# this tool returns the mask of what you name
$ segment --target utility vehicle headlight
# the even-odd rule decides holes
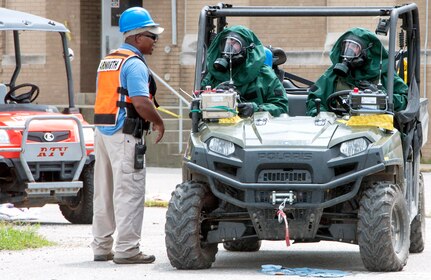
[[[0,129],[0,144],[10,144],[10,140],[6,130]]]
[[[368,146],[368,142],[363,138],[360,138],[348,141],[347,141],[341,144],[340,148],[340,152],[344,155],[348,157],[362,152],[366,150]]]
[[[225,156],[228,156],[234,153],[235,149],[234,145],[232,142],[217,138],[212,138],[209,142],[208,147],[210,150],[216,153],[221,154]]]

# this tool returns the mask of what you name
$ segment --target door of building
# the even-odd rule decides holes
[[[143,7],[143,0],[102,0],[102,20],[101,57],[105,57],[104,56],[120,46],[123,41],[123,37],[119,30],[118,24],[121,13],[125,10],[130,7],[138,6]]]

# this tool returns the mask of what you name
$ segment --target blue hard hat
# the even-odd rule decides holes
[[[127,32],[135,29],[147,27],[156,27],[160,24],[155,23],[152,18],[149,12],[145,9],[141,7],[131,7],[123,12],[120,17],[119,22],[120,32]]]

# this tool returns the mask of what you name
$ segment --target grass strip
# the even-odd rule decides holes
[[[168,206],[168,202],[167,201],[157,200],[146,200],[145,203],[145,207],[162,207],[166,208]]]
[[[56,244],[47,240],[43,237],[38,234],[37,231],[41,225],[35,224],[31,224],[19,223],[17,224],[8,222],[0,221],[0,250],[22,250],[32,248],[38,248],[48,246],[52,246]]]

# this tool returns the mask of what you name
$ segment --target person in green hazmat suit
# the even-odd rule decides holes
[[[276,117],[283,113],[288,113],[288,101],[286,93],[282,84],[275,74],[272,68],[264,63],[266,58],[264,47],[261,42],[253,32],[244,26],[233,26],[225,29],[216,36],[208,49],[207,58],[207,73],[201,83],[202,90],[209,86],[216,88],[234,86],[240,97],[240,102],[238,106],[238,115],[241,117],[247,117],[258,111],[267,111],[272,115]]]
[[[325,72],[310,89],[307,101],[307,115],[314,116],[317,114],[315,99],[318,98],[321,100],[321,111],[328,111],[328,105],[326,101],[329,95],[337,91],[356,88],[360,90],[370,89],[374,91],[378,89],[377,86],[381,78],[382,90],[386,92],[385,86],[387,83],[388,53],[376,35],[367,29],[359,28],[352,28],[343,34],[335,43],[330,53],[330,58],[333,64]],[[393,94],[394,110],[399,111],[406,108],[408,87],[400,77],[395,72],[394,79],[394,90]]]

